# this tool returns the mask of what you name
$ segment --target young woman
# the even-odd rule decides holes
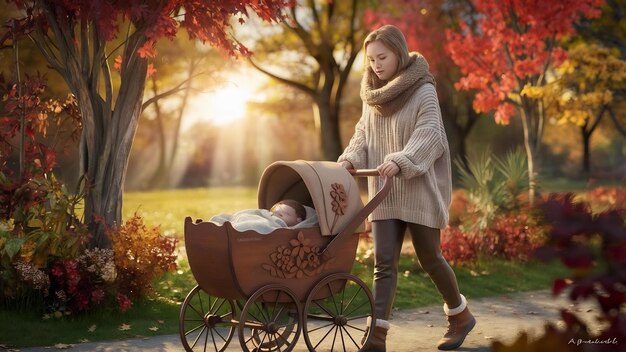
[[[375,260],[374,280],[375,314],[376,319],[370,340],[361,351],[384,351],[389,319],[397,286],[398,262],[405,231],[408,227],[416,254],[422,267],[434,283],[444,300],[444,311],[448,320],[448,330],[438,344],[438,349],[447,350],[458,348],[475,324],[475,319],[469,311],[465,297],[460,294],[455,274],[440,251],[440,230],[448,223],[448,209],[451,198],[451,177],[449,149],[436,94],[434,79],[423,56],[415,52],[409,53],[404,35],[396,26],[386,25],[370,33],[364,43],[367,60],[360,93],[363,104],[362,115],[348,146],[338,160],[346,168],[377,168],[381,175],[393,177],[393,187],[390,193],[371,215]],[[370,177],[368,188],[371,198],[382,185],[379,180]]]

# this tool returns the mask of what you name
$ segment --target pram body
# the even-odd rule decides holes
[[[189,216],[185,221],[185,246],[191,270],[198,284],[188,295],[181,308],[180,323],[181,340],[186,351],[207,350],[224,351],[237,329],[242,351],[292,351],[302,332],[309,350],[357,351],[362,345],[361,339],[373,317],[373,302],[370,290],[359,278],[351,274],[359,239],[357,229],[388,192],[392,183],[385,179],[383,189],[364,206],[354,176],[377,176],[376,170],[360,170],[350,173],[336,163],[315,161],[282,161],[268,166],[261,177],[258,193],[258,207],[266,209],[281,199],[293,199],[316,209],[319,223],[316,227],[294,229],[282,228],[267,234],[260,234],[254,231],[237,231],[228,221],[222,225],[198,220],[194,223]],[[330,330],[325,333],[319,322]]]

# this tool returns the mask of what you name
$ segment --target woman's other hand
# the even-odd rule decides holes
[[[392,161],[386,161],[377,167],[377,170],[381,176],[392,177],[396,175],[400,170],[399,166],[394,162]]]
[[[340,165],[345,168],[351,170],[349,169],[354,169],[353,164],[349,161],[345,160],[341,162]]]

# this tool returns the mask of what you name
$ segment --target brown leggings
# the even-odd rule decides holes
[[[404,221],[395,219],[372,221],[375,260],[374,279],[373,287],[375,302],[375,316],[379,319],[389,320],[397,285],[398,264],[405,231],[408,225],[414,249],[423,270],[428,274],[442,296],[446,304],[451,308],[458,307],[462,302],[455,274],[441,253],[440,244],[440,230],[413,223],[408,223]]]

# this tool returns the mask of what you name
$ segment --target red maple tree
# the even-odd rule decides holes
[[[458,90],[476,90],[473,108],[480,112],[495,111],[495,121],[506,125],[512,116],[518,113],[522,121],[530,182],[530,198],[534,198],[537,161],[545,119],[544,108],[540,102],[520,94],[526,85],[539,86],[545,85],[547,72],[565,59],[565,51],[559,47],[560,40],[566,36],[574,33],[574,23],[584,18],[592,18],[600,15],[600,6],[604,0],[568,0],[556,1],[534,0],[472,0],[477,16],[473,19],[475,27],[471,28],[465,21],[460,21],[459,31],[449,30],[446,33],[448,41],[447,49],[453,60],[461,69],[462,77],[456,84]]]
[[[130,151],[140,115],[146,78],[150,70],[149,59],[157,55],[153,46],[160,38],[173,38],[181,28],[185,29],[191,39],[197,39],[223,49],[231,54],[247,54],[247,49],[230,38],[228,31],[233,16],[237,16],[240,23],[244,23],[251,10],[266,22],[282,20],[282,8],[294,5],[292,0],[93,0],[7,0],[23,12],[23,17],[15,20],[19,24],[0,38],[0,46],[6,43],[17,34],[28,35],[35,43],[51,67],[59,72],[76,98],[83,122],[80,150],[81,173],[87,181],[84,215],[93,235],[92,246],[110,247],[110,241],[104,233],[105,225],[121,224],[122,190]],[[119,78],[115,79],[111,66],[115,66]]]
[[[386,24],[391,24],[401,29],[406,39],[410,51],[417,50],[428,60],[431,72],[436,76],[436,86],[443,118],[446,124],[451,145],[458,153],[465,166],[469,168],[467,157],[467,140],[480,115],[471,108],[474,92],[458,92],[454,87],[454,82],[458,81],[460,75],[459,69],[454,63],[445,49],[447,40],[446,35],[446,29],[456,26],[459,18],[467,18],[473,15],[473,9],[466,1],[454,2],[443,0],[387,0],[375,9],[368,9],[365,14],[365,21],[370,30]]]

